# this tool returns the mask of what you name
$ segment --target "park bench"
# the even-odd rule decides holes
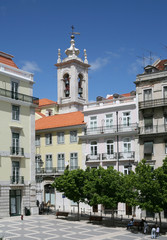
[[[89,220],[90,222],[95,221],[100,221],[98,222],[102,221],[102,216],[96,216],[94,215],[92,216],[93,215],[89,216]]]
[[[56,215],[58,219],[58,216],[63,216],[68,217],[69,212],[58,211],[57,210]]]
[[[142,227],[141,222],[134,222],[132,227],[131,225],[130,228],[131,232],[133,232],[134,233],[142,230]]]

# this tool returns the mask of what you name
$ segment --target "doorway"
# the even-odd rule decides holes
[[[10,190],[10,216],[16,216],[21,215],[21,190]]]

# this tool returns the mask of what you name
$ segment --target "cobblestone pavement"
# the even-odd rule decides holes
[[[49,239],[61,240],[107,240],[111,239],[116,240],[128,240],[151,239],[150,235],[144,235],[139,233],[135,234],[128,231],[124,228],[115,228],[107,227],[100,225],[96,224],[88,223],[88,221],[79,221],[81,222],[73,221],[69,221],[65,219],[58,219],[53,215],[41,215],[37,216],[24,216],[23,222],[20,217],[16,217],[6,218],[0,219],[0,237],[4,237],[7,240],[28,240],[32,239],[41,240],[51,240]],[[159,239],[162,240],[167,240],[167,236],[160,236]]]

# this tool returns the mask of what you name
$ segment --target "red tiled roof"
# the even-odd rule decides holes
[[[165,60],[161,60],[156,66],[157,69],[160,70],[164,70],[164,63],[167,63],[167,59],[163,59]]]
[[[18,68],[16,64],[14,63],[12,59],[14,57],[11,55],[7,54],[3,52],[0,52],[0,63],[10,66],[16,68]]]
[[[39,99],[39,106],[37,107],[45,106],[46,105],[57,104],[57,102],[44,98],[43,99]]]
[[[72,126],[79,125],[83,125],[85,124],[84,119],[84,114],[78,111],[79,112],[75,112],[63,114],[59,114],[51,116],[50,116],[36,120],[35,125],[35,129],[37,130],[48,129],[62,127]]]
[[[127,97],[131,96],[131,94],[130,93],[126,93],[124,94],[120,94],[120,96]],[[113,95],[107,98],[108,99],[113,99]]]

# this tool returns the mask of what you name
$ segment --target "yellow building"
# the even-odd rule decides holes
[[[25,207],[30,210],[31,214],[36,214],[37,212],[36,204],[35,175],[35,107],[37,107],[38,100],[32,96],[33,92],[33,74],[20,70],[12,60],[13,56],[2,52],[0,52],[0,127],[0,200],[0,217],[24,214],[29,212],[25,211]]]
[[[56,207],[59,205],[57,196],[55,194],[55,190],[51,186],[55,178],[61,175],[64,171],[68,164],[70,170],[81,168],[83,167],[82,158],[82,145],[79,140],[79,136],[83,134],[83,131],[85,127],[84,116],[80,111],[75,112],[48,116],[43,115],[39,112],[35,114],[38,115],[42,118],[36,120],[36,170],[37,192],[37,199],[41,202],[47,203],[50,199],[51,205]]]

